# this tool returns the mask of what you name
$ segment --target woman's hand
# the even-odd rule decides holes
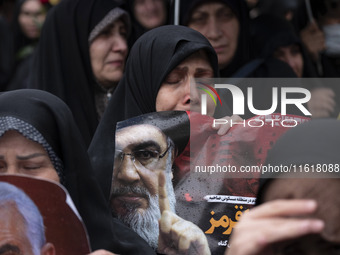
[[[225,255],[256,255],[267,254],[275,243],[300,237],[309,234],[320,233],[324,227],[323,221],[316,219],[301,218],[301,216],[311,214],[316,211],[317,205],[314,200],[274,200],[263,204],[250,210],[249,212],[244,213],[237,225],[234,227],[230,242],[230,247],[226,250]]]
[[[330,117],[330,115],[334,112],[334,108],[336,104],[335,99],[335,95],[334,91],[330,88],[316,88],[311,91],[311,99],[307,104],[308,108],[312,114],[312,118],[317,118]]]

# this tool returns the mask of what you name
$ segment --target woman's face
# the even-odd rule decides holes
[[[156,111],[171,111],[175,110],[186,111],[196,111],[200,112],[201,102],[201,95],[200,90],[197,89],[193,78],[213,78],[214,73],[207,56],[205,52],[200,51],[188,57],[169,73],[163,82],[158,92],[156,99]],[[207,104],[207,114],[211,116],[214,114],[215,106],[213,100],[208,97]]]
[[[117,21],[105,28],[93,41],[90,46],[90,57],[92,69],[95,77],[101,85],[107,88],[111,88],[118,83],[121,78],[123,74],[125,63],[126,57],[128,52],[127,39],[127,30],[125,24],[121,20],[117,20]]]
[[[230,63],[234,56],[236,52],[238,43],[239,31],[239,22],[236,16],[232,10],[226,4],[215,2],[211,3],[206,3],[201,5],[194,10],[190,18],[188,26],[193,29],[203,34],[209,41],[214,48],[217,54],[218,58],[219,68],[222,69],[226,67]]]
[[[21,9],[18,20],[22,31],[25,35],[27,37],[31,39],[35,39],[40,37],[40,31],[41,27],[45,20],[46,14],[44,8],[40,2],[39,0],[27,0],[22,4]]]
[[[0,139],[0,174],[20,174],[32,176],[37,177],[44,179],[60,182],[59,177],[45,149],[38,143],[33,141],[26,138],[17,131],[7,131]]]
[[[293,70],[296,74],[299,79],[303,76],[303,67],[304,63],[303,59],[302,54],[298,45],[294,44],[287,46],[276,49],[273,56],[278,59],[282,61],[287,63]]]
[[[148,29],[148,30],[165,24],[167,15],[166,13],[166,9],[163,0],[135,0],[134,7],[134,14],[137,20],[144,28]]]

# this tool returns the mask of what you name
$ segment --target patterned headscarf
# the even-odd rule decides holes
[[[38,130],[31,125],[17,118],[9,116],[0,117],[0,137],[2,137],[7,131],[12,130],[18,131],[21,134],[28,139],[38,143],[45,149],[59,177],[62,184],[64,184],[63,168],[63,163],[53,150],[52,148]]]

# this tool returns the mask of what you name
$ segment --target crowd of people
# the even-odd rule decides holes
[[[204,161],[243,165],[252,164],[327,166],[340,170],[336,147],[339,141],[337,119],[340,115],[340,88],[336,86],[340,71],[340,0],[276,0],[62,0],[4,0],[0,6],[0,172],[4,174],[32,176],[56,182],[65,187],[85,225],[93,254],[216,254],[241,255],[274,254],[338,254],[340,242],[337,223],[337,175],[325,174],[320,181],[313,175],[253,175],[244,179],[228,177],[228,172],[210,180],[193,174],[192,164]],[[228,78],[239,83],[240,92],[246,94],[250,91],[241,82],[261,79],[263,87],[254,88],[253,103],[272,104],[272,88],[284,89],[290,79],[307,91],[310,96],[304,106],[311,114],[308,119],[295,109],[287,111],[291,119],[304,123],[287,131],[283,128],[261,135],[249,129],[235,128],[231,124],[258,117],[249,111],[243,115],[233,115],[235,104],[232,93],[213,89],[208,85],[196,86],[193,79]],[[39,248],[47,254],[55,254],[54,247],[44,239]],[[206,99],[206,116],[201,115],[203,96],[206,87],[214,92]],[[212,150],[228,145],[224,159],[223,151],[215,154],[206,149],[208,143]],[[248,202],[240,203],[214,203],[216,198]],[[11,204],[8,210],[24,216],[19,207]],[[331,217],[326,217],[324,205],[332,211]],[[224,124],[210,125],[223,118]],[[267,85],[266,79],[272,79],[276,83]],[[15,188],[3,186],[7,193]],[[319,247],[308,245],[317,242]],[[223,231],[215,231],[223,225]],[[326,186],[329,192],[322,193]]]

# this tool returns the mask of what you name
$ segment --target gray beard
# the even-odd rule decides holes
[[[113,187],[111,194],[134,193],[141,194],[147,196],[149,204],[148,208],[142,212],[138,211],[138,209],[130,205],[126,205],[126,208],[130,211],[125,215],[118,215],[113,211],[114,215],[117,215],[118,219],[119,219],[133,230],[140,236],[156,251],[158,246],[159,228],[159,223],[158,221],[161,217],[159,206],[158,195],[152,196],[145,187],[133,186],[125,186],[119,188]],[[171,170],[169,171],[167,170],[165,174],[166,178],[166,183],[167,193],[170,205],[171,211],[175,213],[175,208],[176,200],[171,178]]]

